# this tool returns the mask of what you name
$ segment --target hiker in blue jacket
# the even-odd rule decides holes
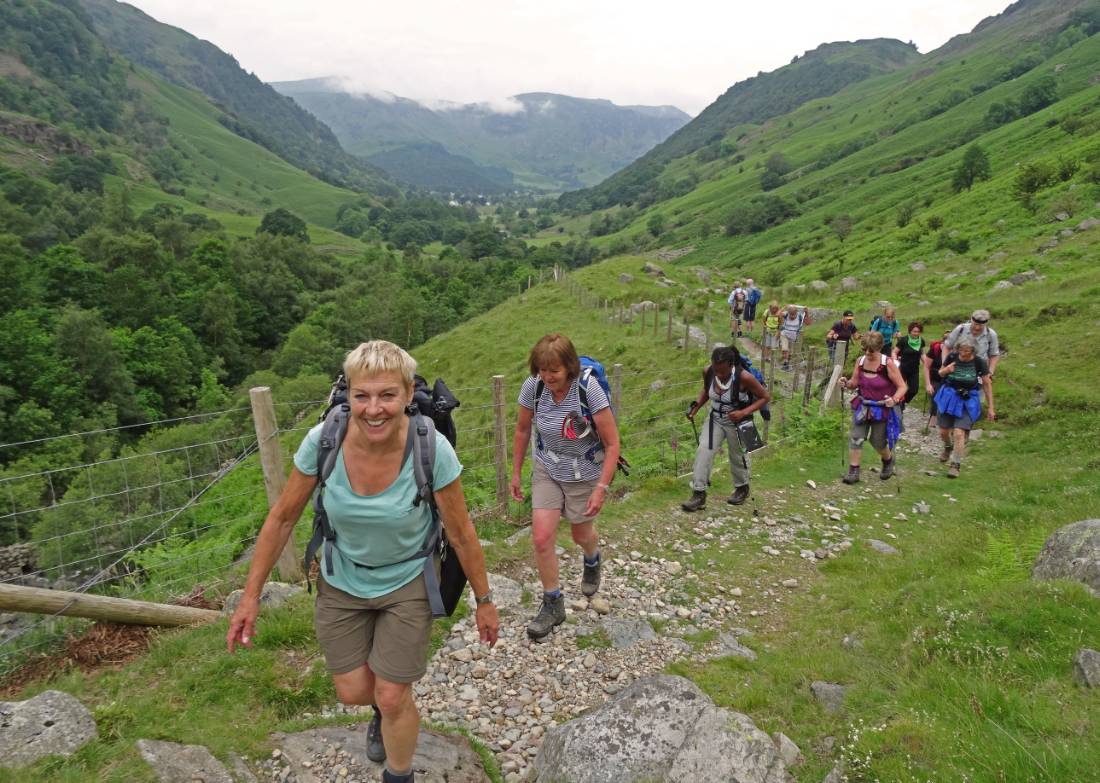
[[[557,531],[563,515],[570,522],[573,541],[582,548],[584,559],[580,593],[591,598],[598,590],[601,578],[601,560],[598,535],[594,520],[604,505],[619,462],[620,447],[618,430],[608,397],[592,371],[582,371],[581,359],[568,337],[553,332],[540,339],[530,351],[528,366],[531,373],[521,387],[513,444],[512,499],[524,502],[521,480],[523,463],[534,433],[535,441],[532,463],[532,540],[543,593],[539,611],[526,629],[531,639],[543,638],[565,620],[565,604],[556,551]]]
[[[413,686],[426,672],[432,617],[422,558],[408,559],[421,550],[434,522],[428,503],[414,504],[418,491],[410,452],[406,450],[411,422],[406,410],[413,396],[415,360],[395,344],[378,340],[362,344],[347,355],[344,365],[350,410],[347,431],[324,489],[324,509],[337,536],[331,550],[322,549],[322,566],[317,581],[315,628],[339,701],[349,705],[375,705],[374,716],[367,730],[367,756],[375,761],[385,760],[384,783],[413,782],[412,762],[419,730],[419,714],[413,698]],[[263,586],[318,483],[318,453],[323,423],[309,431],[296,454],[290,478],[259,533],[243,596],[228,625],[227,648],[252,647]],[[478,535],[469,517],[460,479],[462,467],[447,439],[437,432],[432,489],[450,542],[464,570],[476,600],[476,624],[482,641],[492,646],[498,639],[499,619],[493,602]]]

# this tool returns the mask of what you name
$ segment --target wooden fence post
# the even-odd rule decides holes
[[[667,342],[671,343],[672,339],[673,319],[673,308],[671,304],[669,304],[666,309],[667,309],[668,324],[667,325]]]
[[[657,336],[658,328],[660,317],[660,306],[658,302],[655,307],[654,315],[653,330],[653,336],[656,337]]]
[[[776,393],[775,378],[776,348],[772,348],[770,352],[770,360],[766,364],[768,382],[768,386],[773,395],[773,401],[775,404],[772,408],[773,414],[782,399],[782,389],[778,390],[778,396]],[[764,421],[764,441],[768,443],[770,430],[770,420]]]
[[[809,352],[808,364],[806,372],[803,400],[803,413],[807,412],[811,395],[812,385],[816,361],[816,350]]]
[[[277,433],[278,429],[270,387],[255,387],[250,390],[250,398],[269,508],[277,502],[286,483],[283,462],[283,454]],[[294,539],[290,537],[279,557],[276,567],[281,580],[291,582],[300,580],[303,576],[295,550]]]
[[[641,310],[641,324],[640,333],[644,335],[646,328],[646,318],[647,308],[643,306]]]
[[[618,412],[621,408],[622,380],[622,369],[623,365],[620,363],[615,363],[612,368],[611,389],[611,404],[614,411]]]
[[[690,326],[688,321],[685,317],[685,324],[684,322],[685,329],[684,350],[689,350],[690,346]]]
[[[493,383],[495,473],[496,483],[496,502],[501,509],[507,508],[508,488],[506,431],[504,375],[494,375],[492,379]]]

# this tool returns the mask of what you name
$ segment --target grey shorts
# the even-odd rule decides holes
[[[869,440],[872,446],[880,451],[887,448],[886,420],[853,424],[850,433],[850,447],[855,448],[861,448],[864,441]]]
[[[427,655],[431,632],[432,618],[424,578],[421,573],[409,583],[386,595],[375,598],[360,598],[327,584],[320,576],[317,581],[317,596],[315,608],[315,629],[330,674],[345,674],[366,664],[380,678],[393,683],[412,683],[423,677],[427,667]]]
[[[537,509],[555,509],[561,511],[562,516],[574,524],[588,522],[596,517],[583,515],[588,501],[599,480],[560,482],[553,479],[543,464],[536,459],[533,463],[532,472],[532,508]]]
[[[779,335],[774,333],[766,332],[764,336],[763,348],[775,348],[779,347]]]
[[[937,423],[940,428],[945,429],[955,429],[970,430],[974,423],[969,414],[964,412],[963,416],[957,417],[939,412],[937,414]]]

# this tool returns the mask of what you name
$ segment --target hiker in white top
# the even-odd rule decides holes
[[[798,342],[803,328],[811,323],[808,311],[793,304],[789,304],[781,321],[779,330],[780,344],[782,352],[784,370],[790,370],[790,364],[789,360],[792,346]]]
[[[527,628],[530,637],[540,639],[565,620],[565,605],[559,575],[559,565],[555,550],[559,523],[563,515],[571,522],[572,538],[585,552],[581,592],[588,597],[598,591],[601,565],[595,519],[605,501],[620,458],[619,433],[606,394],[594,375],[582,371],[579,357],[569,338],[557,333],[544,336],[533,348],[528,359],[531,376],[524,383],[519,394],[519,411],[514,434],[511,497],[518,502],[525,500],[521,484],[522,468],[534,428],[535,440],[532,469],[532,536],[536,562],[544,592],[541,610]],[[582,390],[587,399],[587,406],[582,404]]]
[[[958,325],[944,341],[944,346],[948,352],[956,350],[958,341],[968,333],[974,341],[974,348],[976,356],[984,360],[988,366],[988,376],[991,381],[994,377],[1000,354],[998,337],[995,331],[988,326],[990,315],[989,311],[984,309],[975,310],[969,322]]]
[[[731,311],[731,337],[738,338],[742,336],[742,319],[747,302],[748,292],[738,281],[727,300]]]

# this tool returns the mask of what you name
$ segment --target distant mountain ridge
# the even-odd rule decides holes
[[[561,190],[597,183],[646,152],[690,120],[689,115],[672,106],[619,106],[606,99],[586,99],[546,92],[519,94],[496,106],[483,103],[428,106],[407,98],[354,93],[334,79],[310,79],[301,81],[272,83],[273,87],[299,103],[331,127],[346,149],[375,163],[395,177],[418,185],[437,186],[418,179],[417,167],[395,166],[396,159],[411,163],[425,144],[439,145],[450,155],[468,159],[469,182],[453,182],[458,190],[480,179],[495,180],[479,167],[510,170],[519,185]]]

